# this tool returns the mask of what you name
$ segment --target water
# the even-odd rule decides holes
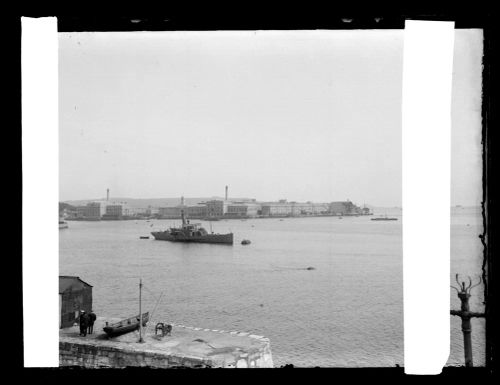
[[[177,243],[139,239],[141,235],[173,225],[173,220],[78,222],[69,222],[70,228],[60,231],[60,275],[78,275],[93,286],[93,306],[98,316],[123,317],[138,313],[138,281],[141,276],[146,287],[143,293],[143,309],[153,312],[151,326],[160,321],[221,330],[250,332],[270,338],[275,365],[292,364],[296,366],[389,366],[403,365],[402,223],[400,209],[384,209],[378,213],[400,217],[398,221],[381,222],[371,221],[370,217],[257,219],[212,222],[213,231],[223,233],[232,230],[235,235],[235,246]],[[481,225],[478,210],[456,209],[452,218],[452,270],[467,273],[480,271],[480,245],[477,238]],[[463,348],[459,319],[451,319],[452,333],[450,364],[463,362]],[[484,320],[473,320],[474,364],[484,363]],[[472,296],[472,309],[478,311],[483,297]],[[458,300],[454,291],[451,295],[453,308],[458,308]],[[241,239],[251,239],[251,246],[240,245]],[[203,222],[205,228],[210,231],[210,222]]]

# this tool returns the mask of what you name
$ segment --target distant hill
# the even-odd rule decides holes
[[[59,212],[61,213],[64,209],[71,210],[75,210],[76,208],[74,206],[67,203],[61,202],[59,202]]]
[[[111,202],[127,202],[128,205],[133,208],[147,208],[148,206],[157,207],[163,207],[174,206],[179,205],[181,201],[180,198],[159,198],[141,199],[121,197],[110,197],[109,200]],[[184,198],[184,203],[187,205],[195,205],[204,201],[216,199],[220,200],[224,197],[212,196],[214,197]],[[62,204],[66,204],[74,206],[84,205],[89,202],[96,201],[105,201],[105,198],[99,198],[97,199],[75,200],[62,202]],[[230,198],[230,200],[247,200],[250,198]]]

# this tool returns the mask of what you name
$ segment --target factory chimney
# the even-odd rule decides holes
[[[181,205],[184,206],[184,198],[182,195],[181,200]]]
[[[107,196],[106,201],[109,201],[109,187],[107,190]]]
[[[228,187],[226,184],[225,189],[225,199],[227,202],[228,198]]]

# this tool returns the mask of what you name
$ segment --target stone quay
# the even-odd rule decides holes
[[[273,368],[273,363],[269,338],[244,332],[206,329],[170,323],[172,327],[171,334],[165,336],[155,335],[155,325],[149,324],[143,328],[142,333],[143,342],[139,342],[139,329],[117,337],[109,338],[103,330],[106,321],[112,323],[120,320],[99,317],[94,325],[94,333],[85,337],[79,335],[79,326],[60,329],[59,348],[59,358],[60,366],[77,366],[91,368],[116,368],[135,367],[168,368],[182,367],[199,368]]]

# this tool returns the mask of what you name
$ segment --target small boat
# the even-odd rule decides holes
[[[147,236],[140,236],[140,239],[148,239],[151,237]]]
[[[69,228],[68,227],[68,226],[67,222],[62,219],[59,219],[59,229]]]
[[[243,245],[247,245],[251,243],[251,241],[247,239],[243,239],[245,240],[242,240],[241,244]]]
[[[398,218],[389,217],[388,218],[386,214],[384,217],[371,218],[372,221],[391,221],[398,220]]]
[[[138,314],[137,316],[131,317],[120,321],[116,323],[110,324],[106,323],[106,325],[103,329],[109,337],[114,337],[139,329],[140,318]],[[146,326],[146,325],[149,320],[149,312],[147,312],[142,314],[142,327]]]

